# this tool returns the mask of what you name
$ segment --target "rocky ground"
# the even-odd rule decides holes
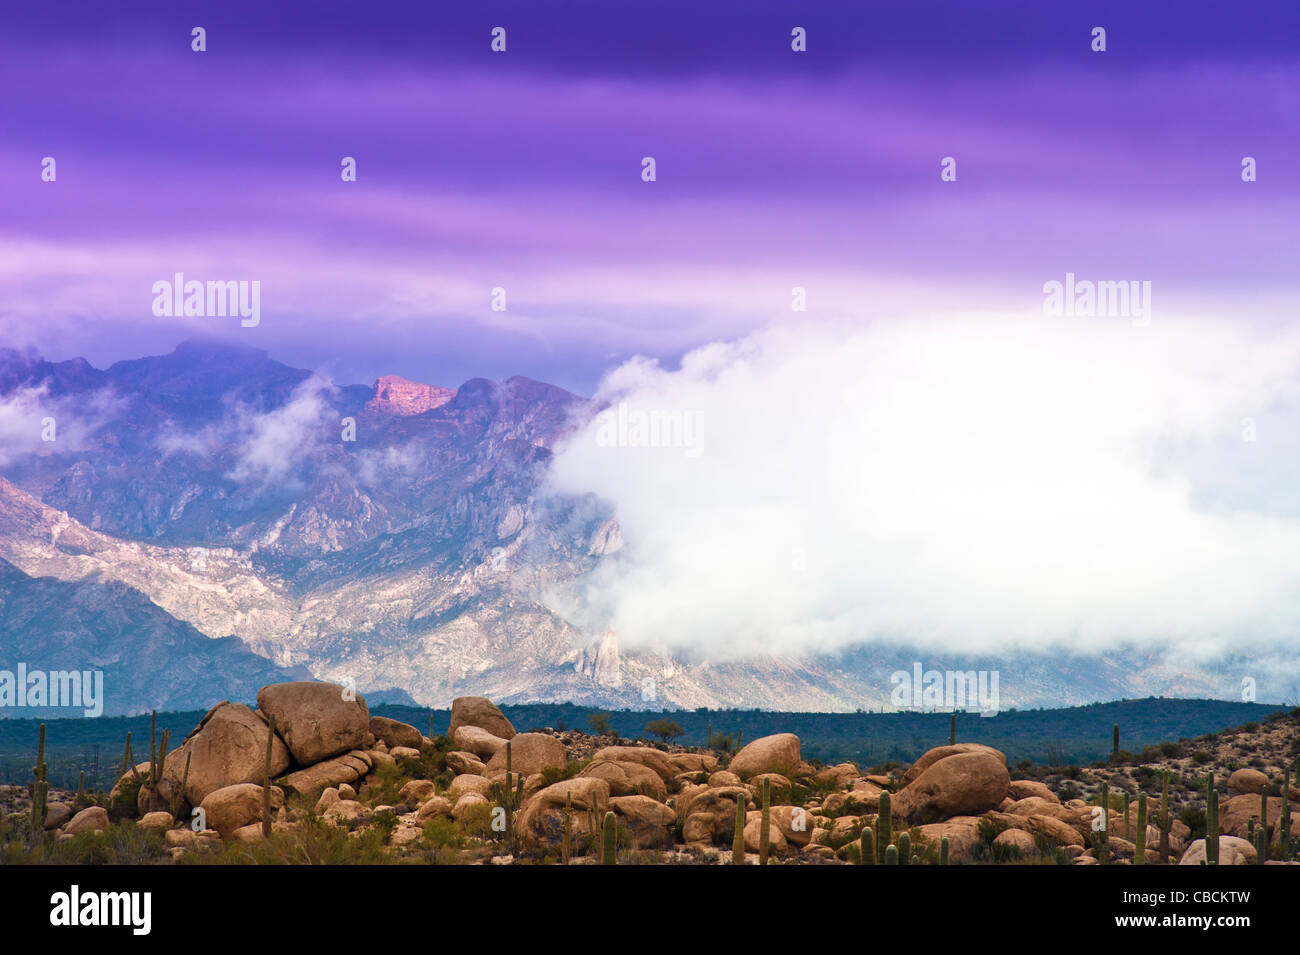
[[[1295,763],[1300,722],[1295,716],[1129,754],[1090,768],[1008,767],[1001,751],[970,741],[936,747],[909,766],[816,765],[802,760],[798,736],[783,733],[752,741],[736,753],[549,730],[518,733],[497,707],[481,696],[456,699],[447,731],[431,739],[414,726],[369,714],[363,699],[328,683],[286,683],[262,688],[255,709],[226,701],[215,706],[178,747],[154,740],[154,757],[126,770],[110,793],[49,792],[40,836],[32,836],[33,787],[0,787],[0,835],[9,862],[239,863],[244,862],[429,862],[442,864],[663,863],[887,864],[1131,864],[1138,852],[1137,794],[1148,797],[1145,862],[1195,864],[1205,857],[1205,778],[1213,772],[1218,792],[1221,862],[1256,863],[1257,828],[1267,790],[1268,862],[1295,865],[1290,844],[1300,845],[1300,827],[1291,821],[1291,842],[1281,838],[1286,770]],[[1168,778],[1169,821],[1162,834],[1158,804]],[[1100,804],[1103,783],[1109,791],[1108,831],[1103,838]]]

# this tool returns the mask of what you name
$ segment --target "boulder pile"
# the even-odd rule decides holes
[[[490,699],[469,696],[454,700],[447,732],[432,740],[411,724],[369,714],[364,698],[331,683],[284,683],[261,689],[254,708],[224,700],[213,708],[167,759],[155,786],[140,785],[151,764],[142,763],[119,779],[108,804],[119,807],[135,792],[136,826],[161,831],[174,856],[264,839],[263,815],[269,805],[272,840],[308,822],[340,826],[353,836],[379,830],[385,852],[401,857],[431,850],[463,852],[467,861],[595,861],[605,852],[658,854],[644,861],[875,863],[985,863],[1044,857],[1061,864],[1132,863],[1140,841],[1131,818],[1111,809],[1102,843],[1099,808],[1078,798],[1063,798],[1041,781],[1011,778],[1004,754],[986,745],[960,743],[932,748],[909,766],[881,775],[848,763],[815,766],[803,760],[799,737],[786,732],[753,740],[734,754],[631,740],[592,747],[592,736],[543,730],[520,733]],[[1244,838],[1261,816],[1260,779],[1243,770],[1228,781],[1233,796],[1223,804],[1220,858],[1224,864],[1254,862],[1256,849]],[[98,805],[76,811],[52,800],[45,825],[65,837],[110,826],[110,813]],[[1175,819],[1167,831],[1168,861],[1194,864],[1205,855],[1204,840],[1192,841],[1187,826]],[[1152,817],[1145,839],[1145,862],[1160,862],[1161,834]],[[1269,824],[1276,827],[1282,809],[1269,801]],[[272,786],[263,787],[269,753]]]

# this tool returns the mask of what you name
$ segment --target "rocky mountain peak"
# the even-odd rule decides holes
[[[455,390],[416,382],[394,375],[388,375],[378,378],[375,384],[373,397],[366,403],[366,410],[406,416],[420,414],[441,406],[452,400],[456,395]]]

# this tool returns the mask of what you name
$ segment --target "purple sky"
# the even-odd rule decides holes
[[[0,48],[4,138],[0,150],[0,343],[34,345],[52,359],[83,355],[98,364],[165,350],[199,333],[246,341],[293,365],[328,368],[339,381],[365,381],[388,372],[454,387],[468,377],[524,374],[590,393],[604,370],[637,352],[670,360],[698,344],[790,320],[790,287],[807,286],[810,315],[867,322],[944,311],[1033,312],[1044,282],[1064,275],[1152,281],[1162,307],[1264,322],[1292,317],[1300,233],[1300,16],[1295,4],[1220,4],[964,3],[716,3],[702,5],[334,3],[265,11],[260,4],[36,4],[8,14]],[[150,286],[180,270],[190,279],[254,279],[262,282],[262,325],[242,330],[237,320],[155,318]],[[808,53],[790,52],[790,27],[808,28]],[[340,157],[357,157],[359,182],[340,182]],[[190,52],[189,29],[207,27],[208,53]],[[1089,51],[1091,27],[1107,27],[1109,52]],[[958,182],[939,182],[942,156],[957,157]],[[1242,156],[1257,157],[1259,182],[1240,182]],[[507,28],[508,52],[489,52],[489,31]],[[41,157],[56,157],[58,182],[40,182]],[[640,181],[640,158],[657,159],[658,182]],[[508,311],[488,309],[493,286],[507,288]]]

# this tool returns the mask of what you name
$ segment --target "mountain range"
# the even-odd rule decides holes
[[[866,646],[848,653],[721,662],[620,647],[616,633],[585,633],[555,610],[555,599],[603,562],[622,559],[625,544],[614,501],[546,493],[545,476],[555,450],[600,409],[594,401],[528,378],[472,379],[453,389],[385,375],[372,385],[337,385],[318,373],[289,367],[255,348],[191,340],[167,355],[123,361],[101,370],[80,359],[50,363],[34,353],[0,349],[0,632],[6,656],[29,666],[103,668],[110,713],[205,706],[275,680],[311,676],[348,683],[377,699],[442,707],[455,695],[482,694],[500,702],[565,701],[607,707],[728,707],[828,711],[889,707],[890,672],[910,669],[918,654],[905,647]],[[1002,671],[1002,705],[1065,705],[1151,694],[1233,696],[1239,680],[1227,668],[1183,670],[1153,657],[1132,654],[1104,657],[950,658],[925,665]]]

